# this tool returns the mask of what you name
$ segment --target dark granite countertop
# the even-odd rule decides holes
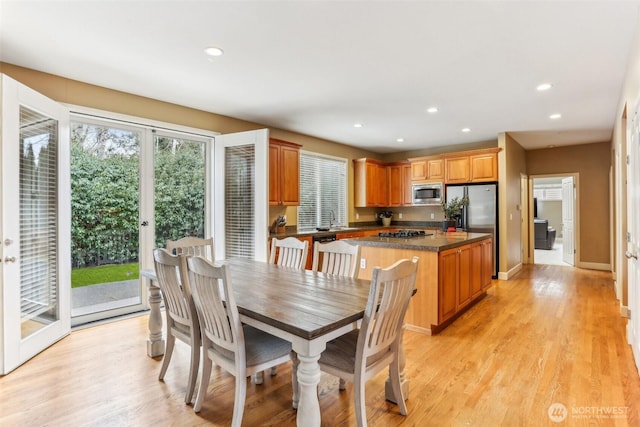
[[[406,238],[373,237],[365,237],[345,239],[345,241],[364,246],[368,246],[399,249],[409,249],[421,251],[431,251],[438,252],[482,240],[492,235],[484,233],[444,233],[439,231],[433,230],[434,234],[422,237]]]

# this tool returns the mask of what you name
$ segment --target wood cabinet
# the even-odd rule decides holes
[[[492,240],[491,238],[476,242],[440,252],[438,263],[439,267],[438,290],[439,307],[438,321],[439,325],[452,317],[482,294],[491,284],[491,277],[493,269],[493,261]]]
[[[411,179],[414,181],[444,181],[444,161],[441,156],[436,156],[434,157],[423,157],[410,159],[411,171]]]
[[[301,145],[275,139],[270,139],[269,150],[269,205],[284,206],[297,206],[300,202],[299,191],[300,149]]]
[[[447,184],[470,183],[477,182],[492,182],[498,180],[498,170],[497,153],[500,149],[486,149],[484,150],[476,150],[467,152],[455,153],[445,155],[445,175],[444,182]]]
[[[412,190],[411,169],[411,165],[405,162],[391,163],[387,167],[387,175],[388,207],[411,206],[412,204]]]
[[[365,259],[365,267],[359,270],[359,278],[370,279],[374,266],[388,266],[400,259],[411,259],[414,255],[419,257],[416,285],[417,292],[412,299],[405,320],[408,329],[431,335],[439,332],[486,294],[486,290],[490,287],[493,263],[492,239],[488,237],[483,239],[438,252],[401,248],[361,245],[361,259]]]
[[[354,159],[354,207],[384,207],[388,206],[387,168],[386,163],[371,159],[364,158],[362,159]]]

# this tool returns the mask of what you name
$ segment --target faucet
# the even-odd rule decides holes
[[[333,228],[333,223],[336,219],[335,213],[334,210],[330,210],[329,227],[330,229]]]

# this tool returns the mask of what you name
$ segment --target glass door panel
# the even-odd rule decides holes
[[[72,317],[75,324],[142,309],[141,288],[139,277],[139,221],[140,197],[140,148],[144,133],[137,129],[129,129],[124,126],[83,121],[71,123],[71,189],[72,221]]]
[[[31,89],[4,75],[0,75],[0,91],[2,98],[0,172],[3,184],[0,193],[1,216],[0,277],[0,375],[8,373],[70,332],[69,275],[69,201],[68,150],[69,114],[66,108]]]
[[[205,229],[206,193],[205,142],[156,134],[154,138],[154,193],[155,247],[165,247],[167,240],[176,240],[186,236],[207,237]]]

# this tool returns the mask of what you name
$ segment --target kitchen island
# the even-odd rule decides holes
[[[406,328],[430,335],[438,333],[474,304],[486,295],[486,290],[492,285],[493,260],[492,235],[482,233],[444,233],[434,230],[427,231],[427,235],[411,237],[377,237],[373,236],[348,239],[348,242],[361,246],[361,267],[358,278],[370,279],[375,266],[388,266],[400,259],[416,256],[420,258],[416,282],[417,292],[412,299],[405,318]]]

